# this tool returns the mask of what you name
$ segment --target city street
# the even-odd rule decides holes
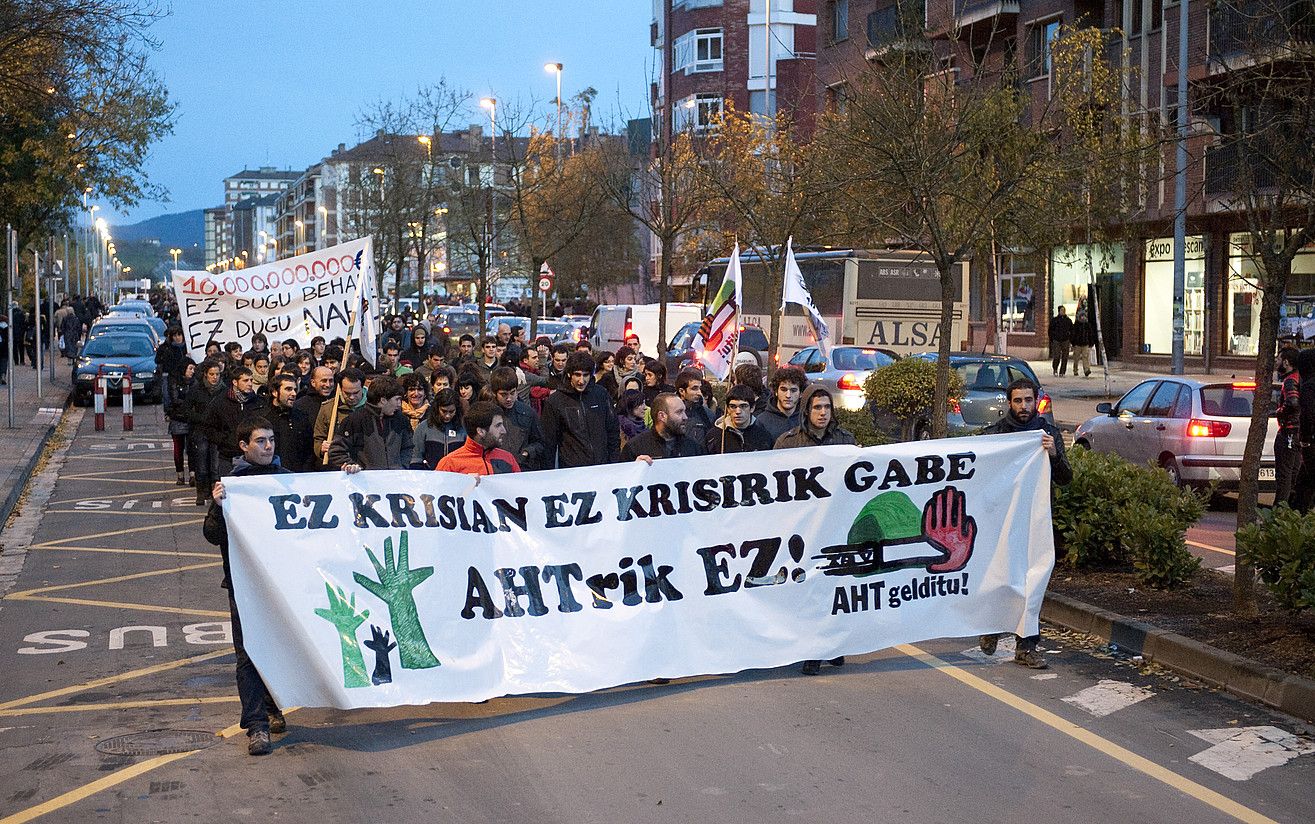
[[[269,758],[250,759],[241,734],[218,552],[199,535],[202,514],[189,489],[176,486],[159,407],[139,408],[134,433],[120,433],[116,408],[105,433],[94,433],[90,412],[70,411],[61,444],[30,486],[28,502],[6,533],[7,550],[28,548],[21,573],[0,604],[0,744],[7,756],[0,772],[0,821],[162,821],[264,818],[299,821],[427,820],[580,822],[848,820],[1130,822],[1310,821],[1315,751],[1307,726],[1110,653],[1071,633],[1047,632],[1041,644],[1052,669],[1041,673],[1015,666],[1007,643],[990,659],[976,650],[975,639],[945,639],[874,653],[805,679],[795,667],[625,686],[586,695],[538,695],[372,711],[292,710]],[[1192,540],[1227,550],[1226,513],[1214,513]]]

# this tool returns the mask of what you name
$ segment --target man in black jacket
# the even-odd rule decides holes
[[[676,392],[684,403],[687,415],[685,430],[687,435],[698,444],[704,445],[708,432],[713,428],[714,417],[705,404],[705,386],[702,370],[693,368],[684,368],[677,373],[675,384]]]
[[[276,452],[282,466],[292,472],[303,472],[314,471],[312,452],[312,433],[313,423],[301,408],[296,407],[297,378],[281,372],[271,380],[269,386],[269,421],[274,426]]]
[[[228,474],[239,452],[235,433],[244,419],[267,415],[267,401],[255,392],[253,371],[246,366],[236,366],[229,369],[230,384],[227,390],[215,397],[206,413],[206,424],[212,444],[216,447],[218,455],[218,478]]]
[[[232,636],[236,657],[236,678],[241,707],[240,726],[247,731],[249,755],[265,755],[271,751],[270,732],[281,733],[286,731],[286,721],[245,650],[240,617],[234,596],[230,570],[228,531],[221,504],[225,494],[223,482],[218,480],[212,486],[212,501],[203,525],[205,539],[220,548],[224,574],[221,586],[228,591]],[[234,462],[231,474],[238,477],[286,473],[275,454],[275,435],[270,422],[262,418],[249,418],[238,426],[235,433],[236,443],[239,453]]]
[[[677,394],[664,392],[657,395],[651,406],[653,426],[628,440],[621,454],[622,461],[632,461],[646,458],[650,460],[677,457],[686,457],[706,454],[703,445],[686,434],[687,416],[686,404]]]
[[[329,465],[351,473],[362,470],[407,469],[411,462],[414,434],[405,416],[400,414],[403,392],[400,382],[394,377],[386,375],[375,379],[370,383],[365,406],[352,412],[333,439],[329,452]]]
[[[568,356],[563,375],[564,385],[545,399],[541,420],[545,446],[542,468],[589,466],[616,462],[620,457],[619,423],[613,411],[611,399],[606,390],[592,381],[594,365],[592,357],[581,351]]]
[[[1037,386],[1027,379],[1018,379],[1009,384],[1006,393],[1010,409],[999,421],[983,430],[981,434],[1003,434],[1015,432],[1042,431],[1041,447],[1048,454],[1051,468],[1052,494],[1054,485],[1067,486],[1073,478],[1072,470],[1067,460],[1061,432],[1036,412]],[[1035,669],[1044,669],[1049,666],[1036,650],[1041,636],[1018,637],[1014,660],[1017,664]],[[995,652],[999,635],[981,635],[980,646],[983,653],[991,656]]]
[[[1049,326],[1048,337],[1052,358],[1052,372],[1058,376],[1066,375],[1071,341],[1073,332],[1072,320],[1067,316],[1066,307],[1060,304],[1055,315],[1051,320]]]
[[[772,450],[773,442],[768,432],[754,417],[753,412],[756,396],[751,388],[742,384],[735,384],[728,392],[725,403],[726,413],[718,419],[708,432],[705,441],[705,448],[708,454],[726,454]]]
[[[499,446],[514,456],[522,472],[540,469],[545,448],[542,430],[538,418],[528,403],[519,398],[519,383],[516,370],[508,366],[499,366],[492,371],[489,388],[502,415],[506,431],[501,440]]]

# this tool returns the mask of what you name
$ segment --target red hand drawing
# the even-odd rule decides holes
[[[924,507],[923,518],[923,537],[933,546],[947,553],[947,559],[927,567],[928,571],[935,573],[954,572],[963,569],[971,556],[977,532],[975,519],[965,513],[965,494],[954,487],[950,486],[935,493]]]

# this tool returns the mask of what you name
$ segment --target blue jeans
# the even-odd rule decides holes
[[[229,601],[233,643],[236,655],[236,679],[241,708],[240,726],[249,733],[269,729],[269,715],[280,711],[244,647],[242,630],[237,606],[230,591]]]

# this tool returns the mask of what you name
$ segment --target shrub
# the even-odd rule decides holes
[[[866,399],[880,410],[906,421],[925,413],[932,407],[935,393],[936,362],[906,356],[885,367],[874,370],[865,381],[864,388]],[[950,370],[949,395],[952,400],[961,398],[964,383],[957,373]]]
[[[1206,507],[1202,495],[1177,487],[1164,469],[1137,466],[1115,455],[1078,448],[1067,453],[1075,475],[1070,485],[1055,489],[1053,516],[1060,557],[1072,567],[1132,566],[1140,579],[1151,586],[1172,588],[1187,582],[1200,564],[1185,547],[1185,530],[1202,516]]]
[[[875,427],[871,418],[864,410],[835,409],[835,413],[838,425],[852,433],[860,446],[880,445],[890,443],[890,439]]]
[[[1301,514],[1284,504],[1262,513],[1260,520],[1239,530],[1236,539],[1239,561],[1252,564],[1269,591],[1282,607],[1294,613],[1315,608],[1315,511]]]

